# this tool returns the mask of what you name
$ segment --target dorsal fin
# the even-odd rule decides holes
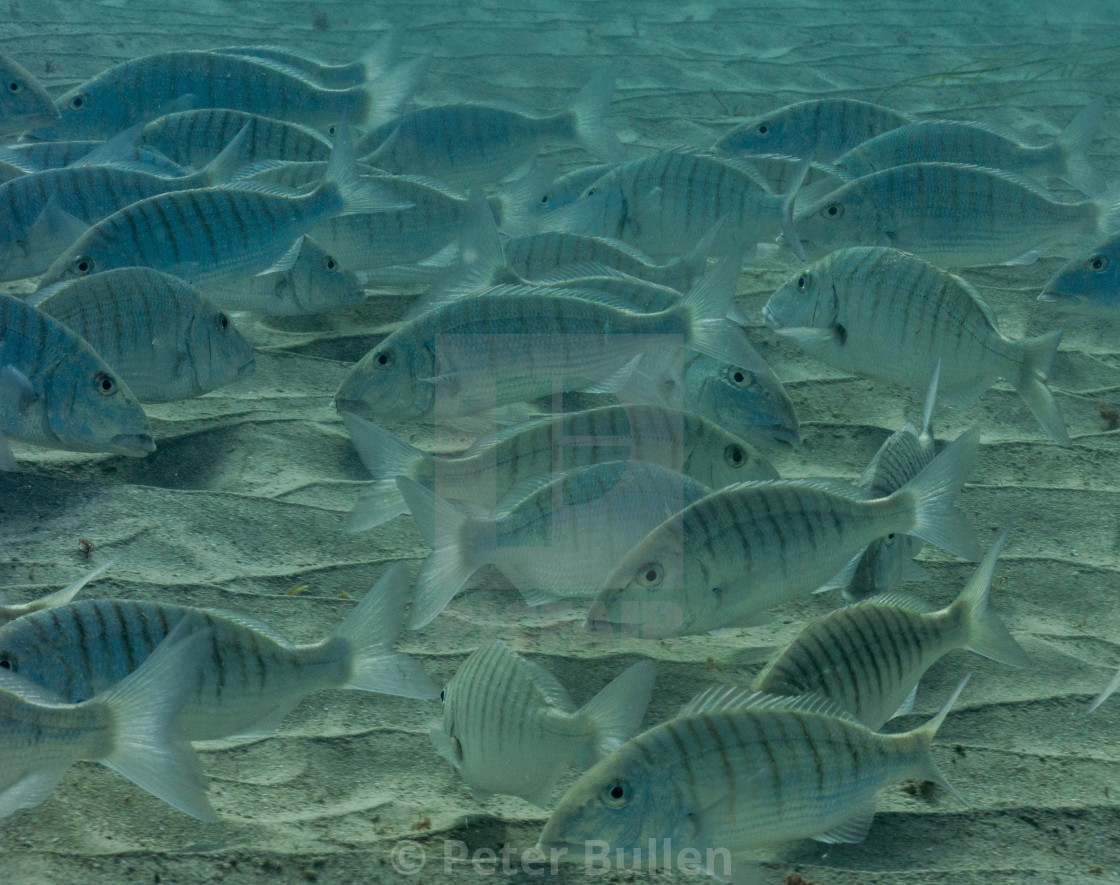
[[[834,701],[814,693],[795,696],[783,696],[754,691],[736,686],[724,685],[711,687],[695,697],[679,711],[678,717],[708,713],[750,710],[777,710],[803,712],[831,716],[855,724],[860,724],[856,718]]]

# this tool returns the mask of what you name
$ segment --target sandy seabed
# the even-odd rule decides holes
[[[286,43],[341,61],[356,57],[391,23],[407,25],[406,54],[435,54],[420,103],[492,98],[541,109],[562,106],[604,60],[614,63],[618,85],[611,120],[635,157],[654,147],[709,143],[738,117],[824,94],[861,98],[926,115],[988,120],[1051,136],[1096,94],[1110,105],[1092,155],[1110,181],[1120,180],[1120,56],[1113,4],[833,2],[712,4],[655,2],[445,3],[13,0],[1,11],[0,47],[58,91],[115,62],[155,51],[246,43]],[[933,668],[919,690],[916,712],[889,727],[912,728],[938,708],[965,671],[973,680],[939,735],[935,759],[971,805],[965,809],[944,792],[886,788],[866,842],[836,847],[805,840],[762,855],[762,881],[782,882],[793,872],[821,885],[872,883],[1115,882],[1120,875],[1120,697],[1087,718],[1083,711],[1119,665],[1117,435],[1101,415],[1120,402],[1120,321],[1058,317],[1033,299],[1068,248],[1029,266],[971,271],[1011,336],[1066,329],[1052,384],[1075,442],[1069,450],[1051,445],[1012,389],[1001,383],[966,413],[939,407],[934,428],[942,441],[978,424],[985,434],[978,466],[961,499],[985,547],[1004,525],[1013,528],[993,588],[993,602],[1036,665],[1021,672],[957,651]],[[411,297],[388,291],[355,309],[295,320],[238,319],[258,351],[256,374],[197,401],[150,407],[159,451],[143,460],[18,449],[26,472],[0,476],[0,582],[17,601],[57,588],[112,556],[117,564],[84,595],[165,601],[242,610],[301,642],[324,637],[393,561],[422,559],[427,549],[407,517],[357,537],[342,533],[343,518],[367,476],[328,400],[345,372],[407,308]],[[535,843],[546,814],[515,798],[478,803],[427,740],[440,704],[336,691],[307,699],[272,738],[207,747],[200,753],[221,823],[192,821],[99,765],[77,764],[43,805],[0,821],[0,883],[367,882],[582,881],[590,874],[578,864],[544,877],[523,869],[516,855]],[[647,655],[658,662],[658,681],[646,724],[666,719],[699,688],[714,681],[743,684],[809,619],[838,604],[836,595],[816,596],[782,609],[773,625],[711,637],[606,643],[583,632],[578,608],[533,613],[497,575],[487,571],[432,624],[401,642],[443,684],[478,644],[498,635],[557,674],[580,704],[629,664]],[[758,323],[753,336],[786,385],[802,419],[803,445],[773,454],[784,476],[856,476],[889,433],[920,413],[920,395],[833,371],[805,358],[759,325],[764,298],[796,267],[791,256],[771,256],[740,278],[741,306]],[[915,590],[940,605],[956,596],[974,566],[926,550],[931,580]],[[443,866],[445,840],[515,855],[509,865]],[[683,873],[612,872],[595,881],[696,881]],[[398,872],[420,855],[391,851],[403,839],[428,861],[418,873]],[[574,149],[559,156],[568,167],[591,160]],[[429,443],[452,451],[465,441],[438,437]],[[96,545],[89,560],[80,553],[80,537]]]

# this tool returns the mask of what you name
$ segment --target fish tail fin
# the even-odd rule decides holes
[[[1095,698],[1086,712],[1091,713],[1093,712],[1120,688],[1120,671],[1118,671],[1111,681],[1101,693]]]
[[[471,518],[427,488],[406,477],[399,477],[397,481],[401,493],[410,510],[425,541],[432,549],[418,576],[415,596],[408,623],[409,629],[417,629],[431,622],[463,586],[478,567],[467,558],[468,549],[464,541],[464,532]]]
[[[703,276],[716,241],[726,221],[726,216],[719,220],[709,229],[692,250],[680,259],[680,266],[685,272],[688,284],[692,285]]]
[[[365,115],[361,120],[357,121],[358,125],[372,128],[383,123],[397,115],[401,106],[417,91],[426,75],[432,59],[429,53],[380,73],[357,88],[364,90],[368,98]]]
[[[955,505],[956,498],[966,482],[978,456],[980,429],[973,428],[960,436],[934,459],[916,476],[890,497],[908,500],[913,511],[914,525],[906,533],[915,535],[955,555],[974,561],[980,559],[981,551],[973,531],[964,515]]]
[[[199,187],[213,186],[227,182],[239,171],[245,166],[248,156],[248,144],[250,124],[246,123],[221,151],[204,167],[196,174],[200,180]]]
[[[1098,211],[1094,230],[1088,231],[1100,237],[1105,237],[1120,229],[1120,185],[1114,185],[1103,192],[1095,200]]]
[[[395,481],[397,476],[415,477],[425,471],[433,460],[432,456],[410,445],[383,428],[351,413],[343,413],[343,418],[354,445],[363,463],[376,481],[374,486],[362,492],[350,513],[346,529],[350,533],[368,530],[406,512],[406,507]]]
[[[1062,336],[1062,330],[1055,330],[1047,334],[1020,342],[1021,356],[1019,376],[1014,385],[1016,390],[1039,422],[1055,442],[1062,446],[1071,446],[1071,441],[1059,408],[1046,382]]]
[[[341,205],[335,215],[343,215],[396,210],[410,208],[411,204],[403,204],[394,198],[386,187],[374,181],[362,178],[355,157],[347,119],[345,114],[340,122],[321,188],[336,187]]]
[[[345,639],[350,645],[350,674],[343,687],[404,697],[428,699],[438,696],[439,690],[416,660],[405,654],[393,650],[401,627],[404,610],[410,598],[410,579],[405,563],[397,563],[384,574],[333,633],[331,637]]]
[[[750,343],[744,331],[727,317],[736,297],[742,259],[742,249],[737,249],[724,256],[703,276],[683,298],[679,306],[673,309],[687,311],[691,319],[689,340],[685,342],[690,348],[719,360],[755,371],[768,371],[766,364]]]
[[[1026,667],[1031,664],[1025,652],[1012,636],[1000,618],[988,608],[990,587],[995,566],[1009,531],[1005,530],[991,547],[952,607],[962,610],[967,628],[967,647],[972,651],[1003,663],[1018,667]]]
[[[211,631],[193,632],[185,620],[157,648],[142,666],[99,698],[86,703],[103,703],[111,709],[114,725],[110,750],[100,761],[174,807],[200,820],[215,821],[217,817],[206,796],[206,784],[200,763],[178,720],[188,693],[196,682],[198,663],[211,639]]]
[[[655,675],[654,661],[646,660],[633,665],[617,677],[581,708],[578,715],[584,716],[589,724],[591,733],[588,740],[590,754],[595,760],[604,757],[627,741],[638,729],[645,715],[653,690]]]
[[[783,240],[790,248],[801,262],[808,260],[794,225],[794,206],[796,198],[812,165],[812,155],[810,154],[799,162],[783,197],[781,208],[781,217],[783,233]]]
[[[946,703],[936,715],[926,723],[918,728],[899,736],[903,740],[911,742],[917,755],[917,775],[946,789],[965,806],[970,805],[959,792],[947,781],[938,768],[930,752],[932,741],[950,711],[970,679],[971,674],[966,674]]]
[[[1057,139],[1057,144],[1061,153],[1062,169],[1059,176],[1070,184],[1087,195],[1094,196],[1101,194],[1104,189],[1104,181],[1101,175],[1092,165],[1088,157],[1088,149],[1099,129],[1104,107],[1104,98],[1098,96],[1079,112]]]
[[[360,60],[364,71],[366,80],[373,80],[385,76],[398,61],[403,40],[404,27],[398,24],[392,27],[381,35],[370,50]]]
[[[614,85],[614,71],[609,66],[596,73],[576,97],[570,109],[574,123],[575,137],[590,153],[609,162],[616,162],[622,159],[623,147],[616,134],[606,123],[604,119],[612,97]]]

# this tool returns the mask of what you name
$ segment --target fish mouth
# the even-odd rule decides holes
[[[118,434],[111,439],[111,444],[115,452],[122,454],[141,457],[155,451],[157,446],[150,434]]]
[[[248,360],[239,367],[237,371],[237,377],[240,377],[254,371],[256,366],[255,357],[250,356]]]
[[[767,325],[775,328],[779,327],[779,322],[772,308],[767,304],[762,309],[763,318]]]
[[[340,413],[349,413],[361,417],[365,417],[368,410],[362,400],[356,399],[341,398],[336,396],[332,401],[331,406]]]

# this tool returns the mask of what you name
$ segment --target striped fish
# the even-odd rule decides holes
[[[300,73],[257,59],[214,52],[184,50],[133,58],[109,68],[63,94],[53,102],[62,116],[56,123],[35,128],[34,136],[45,139],[107,138],[132,125],[154,119],[188,97],[195,105],[267,114],[293,122],[322,127],[336,123],[345,115],[353,125],[377,123],[393,114],[415,91],[427,68],[427,57],[401,66],[374,81],[346,89],[325,89]]]
[[[979,430],[964,433],[913,480],[888,497],[869,500],[842,483],[819,480],[742,483],[712,493],[663,523],[624,557],[602,585],[602,593],[586,618],[590,628],[620,629],[650,638],[694,634],[736,624],[812,590],[844,580],[854,557],[870,542],[891,532],[913,533],[955,554],[972,559],[979,558],[973,531],[953,503],[978,456]]]
[[[535,477],[608,461],[629,460],[645,461],[684,474],[701,485],[716,489],[742,480],[777,478],[778,474],[766,458],[746,442],[696,414],[661,407],[616,405],[557,415],[513,427],[478,441],[466,454],[456,457],[438,457],[413,447],[382,428],[355,415],[342,415],[358,453],[377,482],[358,497],[346,529],[353,532],[371,529],[407,511],[397,485],[397,477],[406,477],[447,498],[491,508],[510,496],[510,490]]]
[[[15,463],[4,436],[50,448],[86,452],[107,452],[142,457],[155,449],[147,416],[134,395],[111,367],[72,331],[50,317],[10,295],[0,294],[0,468],[14,470]]]
[[[241,734],[271,732],[305,695],[324,689],[353,689],[418,698],[433,698],[439,693],[418,664],[405,654],[392,651],[410,589],[405,565],[399,564],[384,575],[343,622],[322,642],[296,646],[268,627],[241,615],[168,604],[121,600],[85,600],[31,614],[0,628],[0,667],[77,704],[111,688],[141,666],[168,634],[183,623],[185,632],[205,632],[208,638],[199,657],[201,666],[182,704],[182,725],[191,740],[209,740]]]
[[[938,611],[929,611],[924,605],[901,594],[889,594],[840,609],[814,621],[753,680],[751,689],[773,695],[820,695],[836,703],[873,731],[879,731],[888,720],[911,711],[920,679],[933,664],[950,651],[961,647],[1015,667],[1029,667],[1029,659],[996,614],[987,608],[993,570],[1006,537],[1006,530],[991,548],[965,588],[951,605]]]
[[[1104,105],[1100,97],[1080,112],[1062,134],[1048,145],[1032,146],[1020,143],[1014,135],[984,124],[933,120],[905,125],[879,135],[851,149],[834,161],[834,165],[855,178],[893,167],[915,163],[940,162],[969,164],[1027,174],[1033,173],[1061,178],[1088,195],[1096,195],[1103,190],[1101,176],[1092,166],[1087,155],[1088,149],[1099,128]]]
[[[576,201],[584,191],[618,165],[616,162],[582,167],[557,177],[553,168],[548,181],[543,181],[541,186],[525,194],[522,219],[524,230],[517,233],[545,231],[550,229],[546,219],[556,211]]]
[[[97,140],[76,140],[72,141],[29,141],[0,145],[0,158],[28,172],[59,168],[78,163],[95,152],[104,148],[109,142]],[[121,152],[118,163],[122,160],[146,167],[151,171],[170,176],[188,175],[191,171],[173,162],[169,158],[146,148],[134,146],[130,152]]]
[[[672,150],[618,165],[584,191],[577,200],[548,214],[547,228],[621,240],[660,260],[675,258],[695,247],[718,222],[723,222],[712,248],[716,254],[776,237],[782,230],[791,244],[794,238],[790,226],[793,196],[800,181],[785,196],[773,193],[757,173],[744,164],[682,150]]]
[[[652,349],[686,348],[750,366],[762,363],[747,341],[725,317],[735,293],[725,282],[738,278],[738,255],[725,257],[675,308],[655,313],[639,314],[564,294],[563,290],[528,286],[510,287],[438,305],[406,322],[376,346],[351,369],[334,396],[336,408],[370,417],[418,420],[422,418],[474,414],[499,406],[605,383],[609,389],[641,354]]]
[[[307,126],[246,112],[220,108],[202,108],[171,113],[158,117],[145,125],[140,136],[140,143],[182,165],[200,168],[212,160],[230,140],[244,128],[246,132],[244,163],[251,163],[269,159],[300,161],[327,161],[331,152],[332,143],[318,131]]]
[[[569,109],[547,116],[531,116],[502,106],[479,103],[440,105],[414,111],[380,125],[356,145],[356,152],[367,162],[390,173],[426,175],[461,188],[496,182],[530,161],[548,145],[578,143],[598,157],[611,161],[621,160],[622,145],[603,119],[609,106],[613,89],[613,75],[609,69],[598,72],[576,97]]]
[[[942,710],[925,725],[903,734],[877,735],[824,700],[776,698],[717,687],[701,694],[672,719],[637,736],[581,776],[562,797],[543,830],[538,844],[541,849],[566,849],[576,857],[592,845],[608,845],[621,866],[666,839],[673,849],[723,849],[727,855],[723,870],[715,853],[707,856],[717,865],[706,872],[731,876],[731,859],[752,849],[809,837],[827,843],[862,842],[872,823],[879,789],[911,777],[933,781],[967,804],[940,773],[931,753],[931,742],[963,688],[963,681]]]
[[[205,394],[254,370],[253,349],[235,328],[229,316],[209,303],[189,283],[150,268],[125,267],[73,280],[47,290],[35,306],[85,339],[116,371],[142,403],[177,401]]]
[[[792,277],[772,295],[763,311],[767,323],[819,360],[840,369],[873,376],[918,389],[926,384],[939,360],[941,396],[960,408],[970,406],[1000,377],[1012,384],[1049,435],[1062,446],[1071,444],[1064,422],[1046,382],[1061,336],[1060,330],[1032,339],[1008,339],[999,332],[994,313],[971,284],[916,257],[890,248],[864,247],[836,251]]]
[[[8,55],[0,55],[0,134],[11,134],[44,125],[49,125],[59,119],[60,114],[49,94],[34,76]]]
[[[198,658],[206,644],[204,635],[163,644],[146,663],[118,685],[80,704],[65,704],[33,684],[4,672],[0,674],[0,818],[43,803],[75,761],[96,761],[111,768],[175,808],[201,820],[214,822],[217,818],[205,795],[205,782],[199,761],[179,727],[178,716],[196,675]]]
[[[537,479],[531,490],[514,488],[496,516],[478,516],[449,503],[430,489],[403,476],[396,482],[426,542],[432,549],[417,578],[416,595],[410,614],[409,627],[416,630],[433,620],[478,569],[492,564],[508,578],[531,606],[559,599],[592,597],[617,560],[662,522],[712,491],[680,473],[643,461],[608,461]]]
[[[1066,263],[1045,286],[1038,300],[1059,308],[1079,311],[1094,312],[1100,309],[1114,310],[1120,306],[1120,234],[1114,234],[1091,249]]]
[[[437,750],[460,774],[480,801],[495,794],[518,796],[544,808],[557,781],[574,761],[582,767],[617,748],[638,729],[650,700],[655,674],[653,661],[643,661],[627,669],[578,711],[561,683],[543,667],[519,655],[498,639],[470,654],[440,696],[443,703],[443,724],[430,730],[431,739]]]
[[[1110,190],[1098,198],[1069,203],[1052,200],[1035,184],[1011,172],[953,163],[917,163],[881,171],[856,179],[809,203],[799,201],[793,225],[805,251],[815,257],[848,246],[885,246],[907,251],[943,267],[1030,263],[1052,242],[1064,238],[1104,235],[1120,227],[1120,192]]]
[[[111,165],[86,165],[91,159],[87,157],[81,164],[24,175],[0,186],[0,280],[18,279],[44,273],[57,257],[81,236],[85,228],[143,199],[170,192],[208,187],[226,181],[243,160],[246,137],[235,132],[223,151],[205,168],[191,175],[175,177]]]
[[[872,498],[886,497],[911,480],[932,461],[936,453],[936,444],[931,431],[932,416],[941,366],[937,362],[925,401],[921,430],[909,422],[884,442],[856,484]],[[853,573],[851,582],[842,590],[846,599],[858,600],[895,589],[905,581],[922,581],[929,575],[913,561],[924,545],[919,537],[896,533],[872,542],[863,553]]]
[[[206,287],[206,295],[210,301],[225,309],[251,311],[267,316],[290,316],[314,314],[361,302],[366,295],[360,278],[306,235],[301,240],[294,262],[288,267],[226,281]]]
[[[298,257],[298,238],[324,220],[344,213],[379,210],[393,205],[375,185],[361,180],[354,164],[348,138],[339,137],[325,179],[311,192],[299,195],[249,183],[163,194],[129,205],[93,226],[56,259],[40,280],[40,289],[61,281],[119,267],[146,266],[183,278],[205,290],[225,280],[290,267]]]
[[[0,626],[25,615],[66,604],[72,600],[86,584],[93,580],[108,568],[113,563],[111,561],[102,565],[66,586],[58,590],[36,599],[20,604],[6,604],[3,591],[0,591]]]
[[[749,119],[736,126],[713,145],[713,152],[730,155],[780,154],[826,162],[836,158],[848,150],[878,135],[914,121],[911,115],[862,101],[840,98],[805,100]]]

